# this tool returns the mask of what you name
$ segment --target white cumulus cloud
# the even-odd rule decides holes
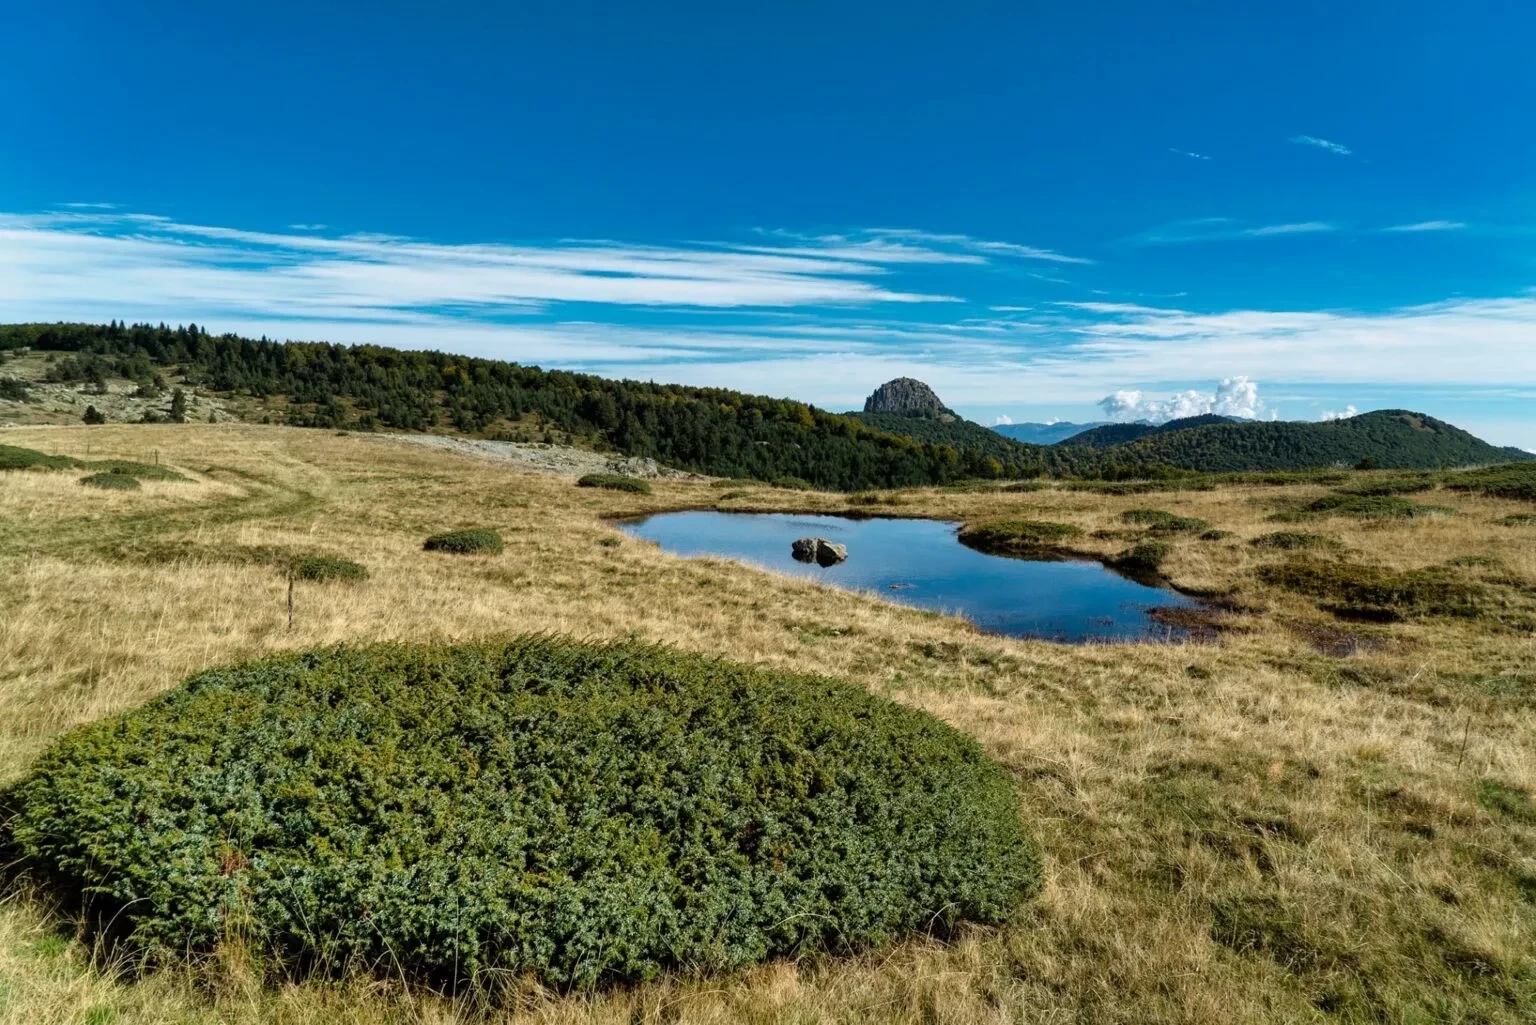
[[[1258,383],[1244,375],[1222,379],[1214,392],[1201,392],[1192,389],[1163,398],[1153,397],[1139,390],[1119,390],[1101,399],[1098,404],[1108,419],[1123,422],[1143,420],[1158,424],[1171,420],[1207,414],[1214,414],[1258,420],[1267,411],[1260,396]]]
[[[994,426],[999,425],[1010,425],[1014,422],[1010,416],[1005,414],[997,416],[994,420]]]
[[[1331,421],[1351,418],[1359,414],[1355,405],[1349,403],[1343,411],[1326,410],[1321,413],[1319,419],[1323,421]]]

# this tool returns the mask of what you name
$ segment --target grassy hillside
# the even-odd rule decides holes
[[[1157,464],[1200,471],[1291,470],[1340,464],[1353,465],[1366,461],[1381,468],[1420,469],[1524,461],[1536,458],[1519,450],[1492,446],[1463,430],[1429,416],[1404,410],[1383,410],[1328,422],[1255,422],[1219,423],[1159,433],[1102,451],[1107,460],[1131,464]]]
[[[707,483],[661,479],[649,495],[575,487],[574,476],[543,475],[390,439],[273,426],[189,424],[8,429],[7,443],[76,459],[127,459],[152,448],[191,481],[146,480],[136,492],[93,491],[76,484],[85,468],[12,470],[0,487],[0,787],[24,777],[67,730],[136,709],[195,672],[241,660],[376,643],[465,643],[520,631],[652,644],[790,673],[820,673],[939,716],[1005,766],[1046,861],[1041,898],[1015,920],[943,941],[920,933],[859,956],[786,958],[721,976],[667,972],[648,982],[576,995],[510,977],[498,989],[406,986],[389,962],[357,978],[305,984],[251,958],[236,934],[217,957],[145,972],[78,939],[78,904],[50,904],[22,886],[0,890],[0,1021],[7,1025],[609,1025],[628,1022],[897,1025],[1134,1022],[1146,1025],[1263,1025],[1295,1022],[1528,1024],[1536,990],[1530,955],[1536,928],[1536,774],[1536,521],[1508,475],[1462,474],[1409,498],[1452,513],[1411,519],[1332,516],[1289,527],[1269,519],[1326,495],[1318,480],[1124,496],[1046,485],[1034,491],[915,489],[884,493],[881,510],[977,524],[1026,519],[1071,525],[1073,547],[1110,557],[1149,534],[1144,508],[1210,523],[1214,531],[1170,533],[1164,570],[1178,586],[1223,596],[1215,643],[1071,646],[982,635],[965,622],[728,561],[678,559],[616,531],[605,516],[710,506],[724,497]],[[283,560],[303,552],[355,559],[370,571],[352,584],[296,582],[290,629]],[[754,507],[790,512],[859,512],[852,496],[747,486]],[[505,555],[449,557],[421,549],[426,534],[470,526],[499,530]],[[395,748],[357,740],[358,755],[390,767]],[[1360,491],[1391,490],[1385,473],[1347,476]],[[1402,621],[1360,623],[1347,614],[1376,607]],[[411,900],[445,892],[429,881],[400,886]]]

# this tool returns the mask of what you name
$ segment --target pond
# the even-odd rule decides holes
[[[627,533],[677,555],[725,557],[930,610],[963,616],[985,631],[1021,637],[1036,637],[1072,642],[1126,640],[1179,640],[1185,633],[1156,621],[1152,608],[1193,608],[1199,604],[1171,589],[1130,580],[1091,560],[1043,561],[984,554],[958,543],[957,524],[925,519],[856,518],[818,515],[686,511],[659,514],[618,524]],[[829,566],[798,562],[791,556],[791,543],[800,537],[820,537],[848,547],[848,561]]]

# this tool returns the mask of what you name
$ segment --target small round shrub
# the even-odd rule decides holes
[[[141,487],[139,480],[131,475],[114,472],[99,472],[85,477],[80,480],[80,484],[85,486],[109,490],[134,490]]]
[[[1171,533],[1206,530],[1210,526],[1206,521],[1198,518],[1180,516],[1166,511],[1153,509],[1133,509],[1122,513],[1121,520],[1126,523],[1144,526],[1155,532],[1166,532]]]
[[[1146,541],[1134,545],[1111,560],[1113,565],[1134,573],[1154,573],[1158,571],[1165,560],[1172,552],[1172,546],[1165,541]]]
[[[914,930],[946,932],[962,921],[1002,922],[1039,888],[1040,865],[1008,774],[970,739],[929,714],[826,678],[792,675],[639,644],[601,646],[540,637],[458,647],[402,645],[326,649],[205,671],[138,709],[67,733],[0,800],[16,851],[67,898],[88,901],[91,921],[110,922],[152,960],[210,952],[228,934],[284,963],[327,974],[364,966],[438,983],[495,972],[569,987],[652,977],[666,968],[727,969],[797,952],[857,950]]]
[[[652,491],[649,483],[641,479],[621,474],[605,473],[595,473],[583,476],[577,482],[577,487],[598,488],[635,493],[648,494]]]
[[[497,531],[489,528],[472,528],[462,530],[440,533],[427,538],[423,546],[425,550],[461,554],[501,554],[504,550],[504,542]]]
[[[295,558],[291,564],[291,571],[296,579],[314,582],[357,582],[368,579],[369,574],[367,568],[356,562],[339,557],[320,555],[308,555]]]
[[[1002,553],[1022,553],[1058,547],[1063,543],[1081,535],[1081,530],[1074,525],[1060,522],[1018,519],[991,521],[963,527],[958,536],[961,543],[983,551]]]

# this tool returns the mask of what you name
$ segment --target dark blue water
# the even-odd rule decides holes
[[[1150,586],[1122,577],[1096,562],[1024,560],[980,553],[957,542],[957,524],[921,519],[854,519],[836,516],[688,511],[661,514],[620,524],[627,534],[659,544],[665,551],[685,556],[720,556],[854,590],[870,592],[898,603],[964,616],[986,632],[1069,641],[1178,639],[1182,634],[1151,619],[1148,611],[1157,607],[1191,607],[1198,604],[1170,589]],[[828,568],[800,563],[791,558],[791,542],[804,536],[819,536],[848,546],[848,561]]]

